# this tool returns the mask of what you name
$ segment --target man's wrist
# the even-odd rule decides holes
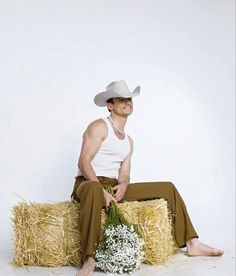
[[[123,185],[127,187],[129,184],[128,182],[120,181],[118,179],[118,185]]]

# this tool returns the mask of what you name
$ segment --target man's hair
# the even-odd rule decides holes
[[[114,104],[113,98],[111,98],[106,101],[108,103]],[[109,109],[108,107],[108,111],[111,112]]]

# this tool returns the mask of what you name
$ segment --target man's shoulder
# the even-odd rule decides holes
[[[88,126],[85,132],[85,133],[90,134],[98,135],[103,137],[103,136],[107,135],[107,127],[105,121],[102,119],[98,119],[96,120],[91,122]]]
[[[133,143],[133,140],[131,136],[129,135],[127,135],[129,141],[132,147]]]
[[[133,138],[129,135],[127,135],[128,139],[132,142],[133,142]]]
[[[103,120],[105,119],[100,118],[98,119],[97,119],[91,122],[88,126],[88,128],[92,128],[105,127],[106,125],[105,121]]]

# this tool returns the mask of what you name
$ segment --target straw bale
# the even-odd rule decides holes
[[[14,248],[14,253],[13,264],[17,266],[32,265],[55,267],[67,265],[81,266],[81,255],[80,236],[78,224],[79,222],[79,204],[74,201],[61,202],[48,204],[26,203],[20,203],[13,207],[13,212]],[[145,242],[145,262],[151,264],[163,264],[171,254],[175,253],[176,247],[171,231],[171,221],[168,215],[167,202],[161,198],[156,200],[151,200],[138,202],[138,201],[119,203],[118,205],[126,218],[131,223],[136,224],[141,235]],[[104,229],[106,218],[104,209],[102,212],[102,230]]]
[[[40,266],[56,267],[71,264],[77,266],[81,266],[80,237],[78,226],[79,214],[79,205],[75,202],[73,203],[68,201],[50,204],[21,203],[13,207],[13,213],[14,243],[14,255],[13,264],[17,266],[22,266],[27,265],[31,266],[35,265]]]
[[[177,246],[173,237],[172,232],[172,224],[169,212],[168,213],[167,202],[163,199],[158,199],[154,200],[142,201],[125,202],[120,204],[120,208],[124,215],[127,220],[131,223],[136,225],[140,234],[144,240],[145,261],[144,262],[149,264],[156,265],[160,265],[165,263],[168,257],[175,253],[177,249]]]

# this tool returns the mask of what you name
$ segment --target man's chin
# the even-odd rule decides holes
[[[126,110],[125,113],[127,116],[131,115],[133,111],[134,110]]]
[[[132,110],[131,112],[125,112],[127,113],[123,115],[126,117],[127,117],[132,114]]]

